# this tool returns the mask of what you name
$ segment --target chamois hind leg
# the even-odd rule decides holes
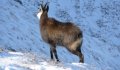
[[[53,55],[54,55],[56,60],[59,62],[59,60],[57,54],[56,47],[55,46],[51,46],[50,51],[51,49],[50,54],[51,52],[51,58],[53,61]]]
[[[79,62],[84,63],[84,55],[82,53],[81,49],[82,43],[80,43],[77,48],[75,52],[75,54],[79,56],[80,60]]]
[[[84,57],[81,51],[82,50],[77,50],[76,53],[76,55],[78,55],[80,59],[80,61],[78,62],[84,63]]]
[[[80,57],[80,62],[84,63],[84,55],[83,55],[81,50],[83,49],[81,49],[82,45],[82,41],[79,45],[79,47],[77,48],[79,59]]]
[[[84,63],[84,57],[81,51],[81,49],[82,41],[81,44],[79,40],[75,41],[72,45],[69,46],[68,50],[79,57],[80,61],[78,62]]]
[[[81,54],[81,50],[71,50],[71,52],[79,57],[80,61],[78,62],[84,63],[84,57],[82,53]]]

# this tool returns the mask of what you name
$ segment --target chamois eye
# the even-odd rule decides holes
[[[39,13],[41,10],[41,8],[38,8]]]
[[[39,6],[38,10],[41,11],[41,8]]]
[[[41,11],[41,9],[38,10]]]

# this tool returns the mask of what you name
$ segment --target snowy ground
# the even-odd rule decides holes
[[[119,70],[120,68],[120,14],[120,0],[68,0],[48,0],[50,2],[49,15],[50,16],[62,21],[70,21],[75,22],[76,25],[80,26],[80,28],[83,32],[84,37],[83,38],[84,41],[82,47],[82,51],[85,57],[85,62],[84,64],[80,63],[78,63],[78,57],[72,54],[62,47],[58,47],[57,49],[58,57],[59,57],[61,62],[59,63],[55,63],[52,61],[50,61],[49,46],[49,45],[44,42],[41,38],[39,30],[39,20],[36,15],[41,0],[1,0],[0,3],[0,70]],[[47,1],[47,0],[43,0],[43,1]]]
[[[99,69],[94,66],[85,64],[84,62],[84,64],[80,63],[57,63],[53,61],[46,60],[35,55],[31,53],[27,53],[15,52],[5,51],[7,52],[0,52],[0,70],[101,70]],[[40,61],[37,60],[39,59]]]

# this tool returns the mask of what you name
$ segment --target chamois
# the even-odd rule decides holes
[[[47,2],[46,4],[42,5],[44,4],[40,4],[40,8],[38,13],[37,15],[40,20],[40,29],[41,35],[43,40],[50,45],[50,55],[52,60],[53,60],[53,56],[55,56],[55,58],[59,63],[59,59],[57,55],[56,47],[57,45],[59,46],[63,46],[67,48],[68,50],[69,51],[74,54],[78,56],[79,56],[80,60],[79,62],[83,63],[84,61],[84,57],[81,51],[82,41],[83,43],[83,38],[82,31],[77,26],[70,22],[62,22],[57,20],[53,18],[48,17],[48,13],[49,7]]]

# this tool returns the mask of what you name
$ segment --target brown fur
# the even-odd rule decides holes
[[[48,14],[48,10],[49,8],[47,4],[44,6],[42,4],[41,8],[42,7],[43,12],[40,19],[40,29],[41,35],[43,39],[46,43],[50,44],[50,47],[51,59],[53,59],[53,54],[54,54],[56,59],[58,60],[56,61],[59,61],[58,57],[56,51],[57,53],[56,48],[57,44],[58,45],[66,47],[69,51],[76,55],[80,57],[80,62],[84,62],[84,58],[82,53],[81,50],[82,41],[84,40],[82,40],[83,36],[82,33],[79,28],[80,27],[75,26],[73,23],[69,22],[62,22],[55,20],[57,19],[49,18],[47,12]]]

